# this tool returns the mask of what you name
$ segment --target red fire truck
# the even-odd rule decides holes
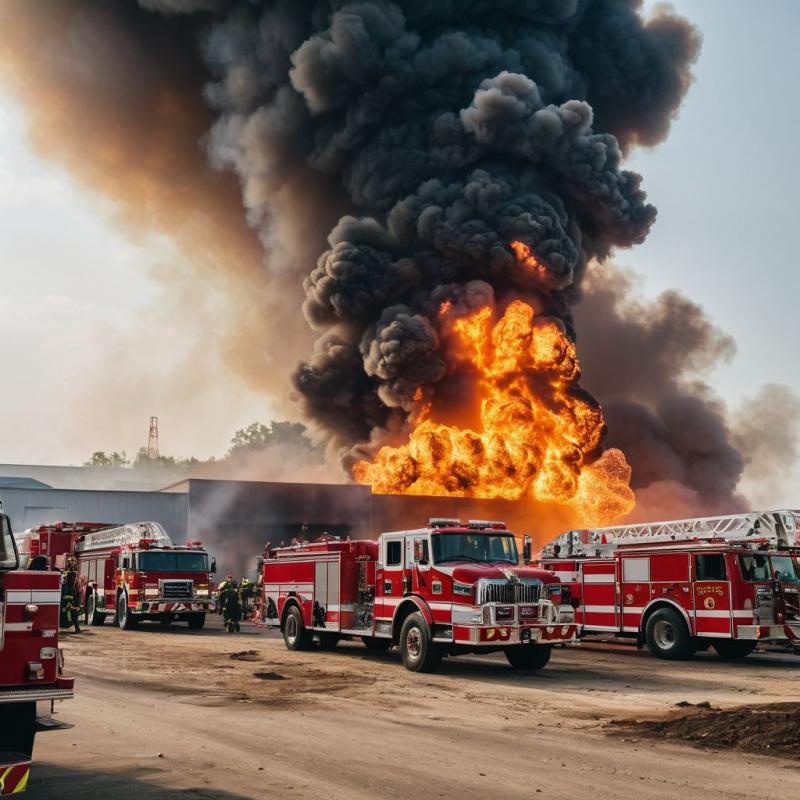
[[[166,625],[175,620],[186,621],[190,629],[202,629],[206,614],[216,609],[210,591],[210,575],[217,568],[214,561],[199,541],[189,541],[183,546],[174,545],[161,525],[152,521],[117,526],[101,523],[56,523],[27,530],[27,549],[31,557],[40,554],[50,557],[56,565],[63,568],[68,556],[77,559],[79,596],[87,624],[102,625],[107,616],[113,616],[116,624],[127,630],[134,628],[142,620],[157,620]]]
[[[539,563],[568,585],[583,633],[631,638],[662,659],[684,659],[711,645],[723,659],[745,658],[761,642],[780,643],[800,653],[800,511],[772,511],[575,531],[568,531],[543,549]]]
[[[265,550],[261,563],[260,598],[255,620],[281,629],[288,650],[300,650],[316,642],[322,647],[333,647],[342,638],[360,638],[370,650],[386,650],[398,644],[404,665],[411,671],[434,671],[444,655],[503,651],[512,667],[531,671],[546,666],[553,644],[575,642],[578,632],[572,608],[564,599],[559,579],[546,570],[519,566],[516,538],[503,523],[432,518],[426,528],[382,534],[378,541],[344,541],[326,535],[316,542]],[[525,551],[530,557],[530,539],[526,536]]]
[[[68,699],[72,697],[74,679],[62,677],[61,668],[63,662],[58,646],[60,595],[60,574],[52,570],[20,570],[20,560],[8,517],[0,512],[0,795],[23,792],[28,781],[37,721],[37,702]]]

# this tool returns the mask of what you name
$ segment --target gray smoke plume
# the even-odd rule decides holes
[[[607,442],[627,452],[637,492],[669,484],[707,510],[740,501],[735,492],[746,460],[743,434],[700,380],[704,370],[732,353],[732,345],[689,301],[670,293],[647,309],[636,304],[623,280],[599,269],[581,306],[587,265],[644,240],[656,216],[635,174],[622,168],[629,148],[661,142],[691,82],[700,36],[688,23],[663,8],[645,20],[638,0],[103,0],[6,0],[0,10],[0,73],[32,110],[32,136],[42,150],[65,163],[86,183],[118,199],[125,223],[140,229],[156,227],[175,235],[186,249],[202,249],[204,274],[226,282],[242,313],[222,334],[237,366],[281,395],[284,376],[306,346],[312,349],[291,377],[303,413],[336,452],[362,452],[403,433],[419,387],[446,414],[448,404],[464,403],[464,379],[451,362],[435,322],[440,303],[449,301],[453,314],[522,297],[541,314],[556,316],[577,341],[587,387],[603,403],[609,430]],[[522,270],[509,246],[513,239],[528,245],[543,268]],[[319,336],[311,346],[303,316]],[[227,179],[232,171],[239,179],[241,197]]]

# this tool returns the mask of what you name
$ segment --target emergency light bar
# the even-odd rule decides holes
[[[483,529],[506,530],[506,524],[502,521],[478,520],[468,520],[468,527],[471,529]]]
[[[463,522],[457,518],[430,518],[428,524],[429,528],[458,527],[463,527]]]

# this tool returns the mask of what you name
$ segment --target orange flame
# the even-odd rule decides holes
[[[549,272],[547,268],[536,256],[533,252],[530,246],[520,241],[511,241],[510,246],[515,255],[517,262],[526,269],[537,274],[540,279],[545,280],[549,277]]]
[[[629,486],[630,470],[621,451],[609,450],[596,460],[589,459],[600,444],[605,427],[601,409],[576,388],[580,373],[574,344],[567,337],[558,321],[550,317],[537,318],[531,305],[514,300],[496,322],[488,306],[447,323],[454,342],[454,358],[476,371],[480,401],[480,432],[446,425],[428,418],[432,406],[428,405],[411,421],[414,426],[406,446],[380,448],[373,462],[359,461],[352,467],[356,481],[370,485],[375,494],[404,494],[532,500],[570,504],[587,523],[600,524],[614,519],[632,510],[635,500]]]

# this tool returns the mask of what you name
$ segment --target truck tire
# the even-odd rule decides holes
[[[509,663],[514,670],[527,671],[535,671],[544,668],[550,660],[552,649],[552,645],[523,645],[525,644],[506,648],[504,652]]]
[[[283,636],[286,647],[292,651],[307,650],[310,645],[310,638],[303,621],[301,612],[297,606],[293,605],[287,613],[284,624]]]
[[[670,608],[662,608],[655,611],[648,619],[646,626],[646,640],[648,648],[654,656],[667,660],[685,660],[691,657],[696,649],[685,622],[678,612]]]
[[[432,640],[428,626],[420,612],[414,612],[405,619],[401,627],[399,647],[404,666],[410,671],[421,672],[432,672],[437,670],[442,660],[442,650]]]
[[[206,613],[192,613],[187,618],[187,625],[190,630],[200,630],[205,626]]]
[[[105,622],[106,615],[97,611],[96,606],[96,595],[93,593],[88,596],[86,603],[86,624],[92,626],[100,626]]]
[[[392,639],[367,636],[361,637],[362,641],[367,648],[369,650],[373,652],[386,652],[392,647]]]
[[[744,658],[751,654],[757,645],[757,641],[720,639],[713,642],[713,647],[721,659],[728,661],[739,660]]]
[[[117,602],[117,623],[120,628],[124,630],[132,630],[137,626],[138,620],[130,611],[128,607],[128,601],[126,593],[122,592],[118,597]]]

